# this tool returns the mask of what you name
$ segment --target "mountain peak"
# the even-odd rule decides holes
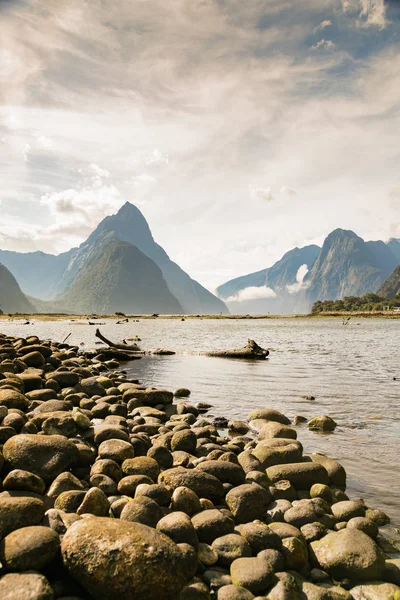
[[[128,217],[136,217],[140,215],[143,219],[144,218],[142,213],[141,212],[137,207],[137,206],[128,201],[126,201],[114,216],[127,218]]]

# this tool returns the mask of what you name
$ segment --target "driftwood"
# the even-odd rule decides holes
[[[206,355],[212,357],[234,358],[238,359],[242,359],[263,360],[269,355],[269,351],[260,347],[255,341],[249,339],[246,346],[240,349],[227,350],[223,351],[219,351],[207,352]]]
[[[91,359],[96,358],[101,361],[112,360],[114,359],[120,362],[125,362],[143,358],[142,355],[138,353],[124,352],[115,348],[114,349],[110,348],[100,348],[94,351],[87,351],[81,354]]]
[[[109,340],[102,335],[99,329],[96,329],[95,336],[101,340],[103,342],[112,348],[115,348],[120,350],[124,352],[142,352],[137,344],[128,345],[126,344],[117,344]]]

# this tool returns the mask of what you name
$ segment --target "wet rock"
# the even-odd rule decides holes
[[[336,579],[342,579],[347,578],[354,581],[358,581],[379,580],[385,569],[385,559],[384,555],[377,545],[364,533],[356,529],[345,529],[338,532],[330,533],[318,541],[312,542],[310,546],[312,554],[320,568],[327,572]]]
[[[337,426],[337,424],[333,419],[328,416],[319,416],[312,419],[308,422],[308,427],[310,430],[326,432],[330,432],[334,431]]]
[[[88,592],[97,599],[104,600],[146,600],[152,598],[162,598],[166,600],[174,600],[187,581],[187,576],[182,552],[172,540],[156,530],[141,524],[105,518],[91,518],[81,520],[73,525],[65,534],[62,544],[62,554],[64,565],[72,576],[79,581]]]
[[[70,441],[60,436],[45,436],[26,434],[22,434],[9,439],[5,444],[3,448],[3,454],[7,465],[12,469],[22,469],[33,473],[39,476],[46,482],[51,482],[58,475],[64,471],[67,471],[78,459],[78,452],[74,444]]]
[[[8,571],[17,571],[40,570],[51,562],[57,555],[60,545],[59,537],[56,532],[48,527],[40,526],[30,526],[21,528],[7,535],[1,544],[0,549],[1,562],[4,564]]]
[[[179,388],[174,392],[174,396],[178,398],[181,398],[190,396],[190,390],[186,388]]]

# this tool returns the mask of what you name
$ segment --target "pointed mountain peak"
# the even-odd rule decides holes
[[[143,218],[144,220],[144,217],[138,207],[131,203],[132,202],[126,201],[128,202],[125,202],[114,216],[118,217],[129,218],[135,218],[139,216]]]
[[[332,241],[338,239],[352,238],[355,239],[361,239],[356,233],[351,230],[345,230],[340,228],[336,228],[338,229],[333,230],[327,237],[325,241]]]

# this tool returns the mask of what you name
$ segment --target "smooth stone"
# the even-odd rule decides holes
[[[1,561],[9,571],[17,571],[40,570],[51,562],[57,555],[60,545],[59,537],[56,532],[48,527],[40,526],[31,526],[21,528],[12,532],[5,537],[0,546],[0,553]]]

